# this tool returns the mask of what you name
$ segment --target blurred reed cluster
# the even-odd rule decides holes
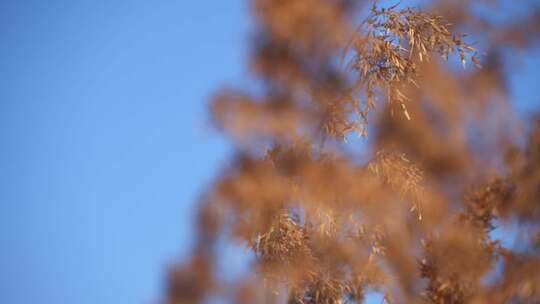
[[[230,141],[236,151],[232,160],[224,167],[199,203],[197,240],[191,258],[171,268],[166,303],[204,303],[214,297],[229,303],[362,303],[370,290],[380,292],[387,303],[540,303],[540,119],[518,115],[507,85],[509,74],[518,72],[519,60],[539,42],[540,18],[538,6],[517,17],[509,11],[504,22],[489,17],[504,1],[471,1],[453,0],[422,2],[421,9],[400,4],[385,7],[362,1],[340,0],[251,0],[250,5],[254,25],[248,65],[254,84],[251,88],[223,88],[216,93],[210,108],[213,123]],[[253,258],[248,261],[250,271],[239,278],[227,279],[216,268],[221,259],[219,242],[223,240],[249,248]],[[503,245],[492,230],[516,236],[513,246]]]

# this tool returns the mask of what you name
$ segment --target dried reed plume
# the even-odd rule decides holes
[[[228,88],[218,92],[210,105],[213,122],[230,139],[236,150],[234,158],[217,178],[199,205],[198,238],[191,259],[171,269],[166,303],[203,303],[214,297],[230,303],[363,303],[368,292],[379,292],[387,303],[540,303],[540,122],[517,117],[505,83],[508,72],[507,65],[520,58],[504,56],[509,51],[524,54],[537,43],[540,21],[538,10],[531,7],[531,15],[501,23],[477,15],[473,5],[465,1],[434,1],[422,8],[366,6],[354,0],[251,0],[251,9],[256,25],[249,64],[252,72],[263,84],[261,90],[250,91]],[[251,272],[230,280],[218,273],[220,238],[241,244],[252,252]],[[492,230],[510,226],[520,243],[515,246],[501,243]],[[482,58],[471,43],[477,41]],[[352,140],[351,132],[365,138]],[[458,32],[467,31],[472,39]],[[498,1],[490,3],[497,9]]]

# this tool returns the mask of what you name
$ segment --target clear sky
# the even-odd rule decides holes
[[[166,265],[186,253],[191,240],[192,207],[200,193],[227,157],[227,146],[222,139],[206,129],[206,97],[220,85],[237,82],[242,74],[245,45],[246,11],[243,1],[195,1],[173,0],[145,1],[27,0],[23,1],[0,1],[0,187],[0,303],[20,304],[33,303],[148,303],[158,298]]]
[[[242,83],[247,36],[247,10],[242,0],[210,1],[160,0],[156,1],[44,0],[0,1],[0,242],[0,303],[20,304],[41,303],[69,304],[150,303],[160,297],[165,266],[186,254],[191,243],[193,208],[198,196],[228,156],[229,148],[222,138],[205,129],[207,96],[220,85]],[[539,62],[537,56],[517,78],[514,87],[528,106],[539,101],[526,86],[532,84]]]

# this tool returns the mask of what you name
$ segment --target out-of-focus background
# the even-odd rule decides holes
[[[194,207],[200,194],[231,153],[226,141],[208,127],[207,100],[213,90],[223,85],[246,83],[245,66],[249,28],[248,8],[244,1],[191,1],[171,0],[149,1],[70,1],[64,0],[46,1],[0,1],[0,243],[0,303],[20,304],[33,303],[155,303],[163,294],[166,267],[187,255],[193,240]],[[539,101],[532,88],[536,85],[540,56],[525,56],[522,65],[509,84],[523,114],[536,107]],[[238,254],[228,254],[224,260],[230,265],[240,264]]]

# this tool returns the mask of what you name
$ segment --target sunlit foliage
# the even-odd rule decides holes
[[[214,125],[230,138],[236,154],[215,180],[199,205],[198,240],[191,258],[170,271],[167,303],[203,303],[211,298],[221,298],[230,303],[362,303],[369,291],[379,291],[389,303],[540,303],[540,122],[517,116],[505,82],[518,57],[505,54],[524,54],[537,43],[540,26],[538,7],[531,6],[527,16],[513,17],[510,11],[506,22],[496,22],[474,10],[480,4],[486,10],[498,10],[499,2],[435,1],[408,8],[404,3],[388,6],[345,0],[251,0],[250,5],[255,25],[249,62],[250,71],[259,85],[256,90],[228,88],[216,92],[210,109]],[[221,258],[218,242],[222,238],[252,251],[251,272],[233,280],[223,279],[215,267]],[[492,230],[507,224],[518,230],[520,246],[503,246],[493,235]]]

